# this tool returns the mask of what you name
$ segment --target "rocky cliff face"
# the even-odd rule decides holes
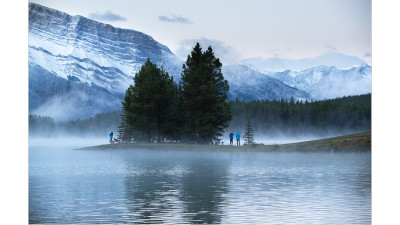
[[[117,28],[80,16],[71,16],[65,13],[36,4],[29,3],[29,88],[30,98],[29,105],[30,113],[52,116],[57,120],[64,120],[82,118],[95,115],[93,113],[115,110],[121,108],[121,104],[125,91],[133,82],[132,78],[139,70],[142,64],[149,58],[160,67],[164,68],[178,80],[180,76],[182,62],[165,46],[157,42],[150,36],[137,31]]]
[[[90,86],[85,83],[79,82],[76,78],[71,76],[66,79],[57,76],[37,65],[31,65],[29,68],[29,111],[39,115],[49,115],[57,120],[66,120],[90,117],[98,113],[110,111],[121,108],[121,99],[123,99],[123,94],[119,93],[114,94],[109,92],[105,89],[94,84]]]

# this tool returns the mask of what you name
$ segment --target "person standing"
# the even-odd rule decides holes
[[[237,146],[240,146],[240,135],[239,131],[237,131],[236,136],[237,142]]]
[[[232,133],[229,134],[230,140],[230,145],[233,145],[233,140],[234,134]]]
[[[113,131],[111,131],[110,136],[110,141],[112,141],[113,135]]]

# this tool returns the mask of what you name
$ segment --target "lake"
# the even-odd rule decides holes
[[[93,223],[97,224],[126,223],[215,223],[231,224],[235,223],[292,224],[371,224],[371,153],[335,153],[317,152],[313,153],[281,152],[228,152],[165,150],[72,150],[86,145],[70,143],[29,143],[29,223],[53,223],[62,224]]]

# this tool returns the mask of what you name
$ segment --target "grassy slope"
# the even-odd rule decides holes
[[[280,145],[278,148],[284,150],[296,149],[297,150],[310,150],[317,149],[321,151],[332,151],[330,150],[337,151],[371,151],[371,132],[366,132],[364,133],[359,133],[342,136],[311,141]]]
[[[371,151],[371,132],[367,132],[363,133],[359,133],[311,141],[288,144],[276,145],[262,145],[240,146],[242,147],[223,145],[225,146],[191,144],[173,143],[148,143],[126,144],[103,145],[83,148],[81,149],[129,149],[142,148],[155,149],[178,150],[200,150],[223,151],[365,151]]]

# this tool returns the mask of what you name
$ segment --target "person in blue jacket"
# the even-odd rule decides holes
[[[230,145],[233,145],[233,140],[234,134],[232,133],[229,134],[230,140]]]
[[[112,141],[113,135],[113,131],[111,131],[110,136],[110,141]]]
[[[237,131],[236,136],[237,142],[237,146],[240,146],[240,135],[239,131]]]

